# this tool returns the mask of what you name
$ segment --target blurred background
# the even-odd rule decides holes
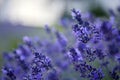
[[[62,18],[71,18],[71,9],[74,8],[78,9],[82,12],[87,12],[89,11],[96,15],[96,16],[107,17],[108,13],[107,13],[109,9],[113,9],[115,11],[118,6],[120,6],[120,0],[82,0],[0,0],[0,53],[4,52],[2,51],[7,51],[12,50],[22,41],[22,37],[27,35],[28,36],[40,36],[44,37],[44,35],[43,28],[45,24],[52,26],[50,27],[55,27],[60,26],[59,24]]]

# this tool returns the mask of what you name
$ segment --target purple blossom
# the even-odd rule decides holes
[[[120,73],[120,66],[115,66],[111,72],[110,70],[110,74],[112,78],[112,79],[117,80],[119,80],[120,78],[119,71]]]
[[[73,23],[72,27],[72,31],[68,32],[70,27],[68,27],[64,28],[66,32],[69,36],[63,35],[63,33],[58,30],[53,30],[47,25],[46,24],[45,29],[48,34],[48,38],[42,40],[37,38],[36,39],[28,37],[28,36],[23,37],[23,43],[19,45],[16,49],[10,52],[4,52],[3,54],[4,60],[3,64],[4,66],[2,69],[2,80],[74,80],[72,79],[79,80],[81,79],[86,80],[101,80],[106,79],[107,75],[108,77],[114,80],[119,80],[120,78],[120,55],[119,57],[120,49],[120,29],[116,27],[120,25],[118,23],[117,25],[117,20],[116,18],[117,14],[114,14],[111,10],[110,13],[111,14],[109,19],[103,19],[94,17],[93,15],[89,13],[89,15],[84,14],[84,15],[79,11],[75,9],[72,9],[72,16],[74,21],[70,22],[71,25]],[[74,38],[70,36],[71,32],[73,32],[75,39],[71,39]]]
[[[3,74],[5,74],[5,75],[4,79],[7,80],[16,80],[16,77],[13,69],[6,67],[5,66],[2,70]]]

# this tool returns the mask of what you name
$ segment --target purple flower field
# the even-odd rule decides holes
[[[2,71],[0,78],[0,80],[120,80],[120,27],[119,20],[120,10],[118,7],[118,14],[115,13],[111,10],[108,18],[104,18],[96,17],[93,14],[89,13],[82,13],[76,9],[72,9],[71,12],[72,13],[71,18],[66,21],[66,19],[62,21],[62,25],[61,30],[58,30],[54,28],[52,28],[48,25],[45,25],[44,29],[44,33],[45,31],[47,37],[43,38],[39,37],[34,37],[24,36],[23,38],[23,42],[19,44],[17,48],[14,50],[10,52],[3,52],[2,57],[3,55],[3,63],[1,71]]]

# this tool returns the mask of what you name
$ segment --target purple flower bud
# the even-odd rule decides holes
[[[33,44],[31,40],[28,36],[24,36],[23,38],[23,42],[26,44],[30,47],[32,46],[33,48]]]
[[[72,9],[73,14],[73,18],[77,20],[80,25],[83,24],[83,21],[82,21],[80,12],[75,10],[76,9]]]
[[[47,25],[45,25],[45,29],[47,33],[51,33],[51,30],[49,26]]]
[[[2,70],[2,71],[6,76],[7,80],[16,80],[16,77],[13,70],[10,68],[4,67]]]

